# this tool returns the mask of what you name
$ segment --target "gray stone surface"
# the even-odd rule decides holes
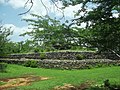
[[[107,59],[120,60],[120,58],[119,58],[114,54],[110,53],[106,53],[98,54],[94,52],[48,52],[46,53],[45,54],[45,55],[47,59],[53,59],[51,60],[57,59],[62,60],[66,59],[64,60],[76,60],[76,55],[78,54],[82,55],[86,57],[85,59]],[[2,58],[20,59],[22,58],[35,59],[40,59],[41,57],[39,56],[43,53],[35,53],[31,54],[12,54],[8,56]]]
[[[94,59],[80,60],[46,60],[48,59],[44,60],[42,60],[34,59],[37,61],[38,67],[43,68],[51,68],[66,69],[83,69],[87,68],[96,67],[99,65],[108,65],[106,66],[114,65],[118,65],[116,66],[120,65],[120,60],[116,60],[102,59]],[[23,63],[27,60],[31,60],[29,59],[0,59],[0,62],[3,62],[13,64],[25,64]]]

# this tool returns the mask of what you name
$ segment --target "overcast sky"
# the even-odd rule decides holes
[[[31,4],[29,2],[26,7],[27,8],[24,8],[25,2],[28,0],[0,0],[0,22],[2,19],[2,23],[7,27],[10,27],[11,26],[14,31],[13,35],[9,38],[13,41],[18,42],[24,40],[29,37],[20,37],[19,34],[21,34],[25,32],[25,31],[29,31],[27,23],[24,21],[21,20],[23,19],[34,18],[30,16],[30,13],[32,13],[44,16],[47,12],[44,6],[45,5],[46,5],[46,6],[48,10],[48,14],[52,17],[57,17],[58,19],[62,17],[62,13],[58,10],[57,9],[49,0],[42,0],[44,4],[44,5],[41,2],[41,0],[33,0],[34,2],[34,4],[30,12],[26,14],[19,16],[21,15],[17,15],[28,10]],[[73,11],[76,11],[81,8],[81,5],[76,5],[75,7],[71,6],[67,8],[64,10],[65,18],[67,19],[71,19],[75,16],[74,15]],[[58,6],[58,7],[62,7],[62,4],[59,2],[55,4],[59,5]],[[61,20],[64,21],[64,19]]]

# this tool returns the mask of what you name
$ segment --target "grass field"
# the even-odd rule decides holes
[[[91,81],[96,83],[97,84],[102,84],[104,80],[109,79],[110,81],[110,83],[115,84],[120,84],[120,67],[117,66],[115,67],[96,68],[92,69],[78,70],[64,70],[50,69],[34,68],[25,67],[17,65],[11,65],[13,64],[9,65],[8,64],[7,70],[8,71],[4,73],[0,73],[0,79],[4,78],[21,77],[19,76],[30,75],[34,75],[38,76],[49,77],[50,79],[42,81],[32,82],[32,84],[27,86],[20,86],[16,88],[21,88],[18,90],[50,90],[54,87],[57,86],[61,86],[65,84],[65,83],[69,84],[78,85],[83,82],[87,81]]]

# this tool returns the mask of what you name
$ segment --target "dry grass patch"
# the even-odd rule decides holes
[[[33,82],[38,81],[50,79],[48,77],[44,77],[31,75],[29,76],[22,77],[16,78],[15,78],[1,79],[0,81],[5,83],[5,84],[0,86],[0,90],[4,90],[5,89],[19,86],[23,86],[30,85],[32,81]]]
[[[86,82],[79,84],[81,85],[76,86],[69,84],[64,84],[64,86],[57,86],[53,89],[56,90],[85,90],[89,88],[90,88],[93,83],[94,82],[88,81]]]

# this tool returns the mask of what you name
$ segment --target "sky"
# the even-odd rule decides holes
[[[31,3],[29,1],[25,8],[24,7],[25,4],[27,0],[0,0],[0,21],[2,21],[2,24],[6,27],[12,27],[11,30],[13,30],[13,35],[9,37],[12,40],[10,41],[18,42],[23,41],[30,38],[31,37],[25,36],[27,37],[20,37],[19,35],[27,31],[30,31],[30,29],[28,29],[28,23],[22,20],[25,19],[30,19],[34,18],[30,16],[30,13],[32,13],[44,16],[45,15],[47,14],[53,18],[55,17],[59,19],[61,18],[63,14],[61,12],[56,6],[55,8],[55,5],[48,0],[42,0],[42,1],[41,3],[41,0],[33,0],[34,3],[32,8],[29,13],[21,15],[17,15],[19,14],[27,11],[30,7]],[[65,19],[62,19],[63,22],[66,19],[70,19],[74,18],[74,13],[72,12],[75,12],[82,7],[81,6],[79,3],[78,5],[74,6],[75,7],[71,6],[70,6],[66,8],[65,9],[64,11]],[[61,2],[58,2],[56,3],[58,7],[62,7],[62,6]],[[44,6],[45,5],[47,8],[47,12]],[[43,2],[45,4],[43,5],[42,2]]]

